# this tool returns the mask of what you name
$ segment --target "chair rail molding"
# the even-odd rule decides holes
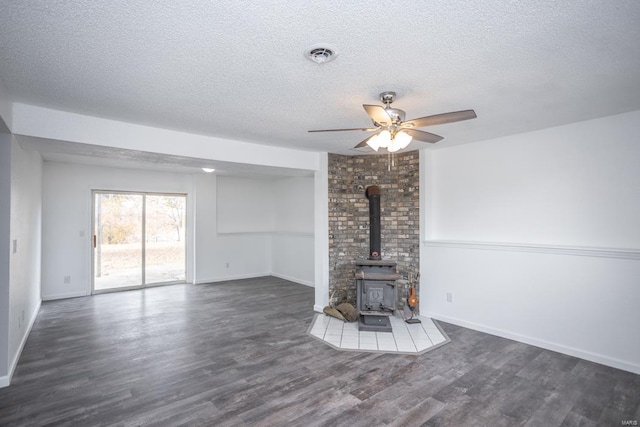
[[[629,259],[640,260],[640,249],[624,248],[588,247],[580,247],[556,245],[550,245],[523,243],[491,242],[429,239],[423,241],[424,246],[428,247],[443,248],[454,248],[461,249],[484,250],[544,253],[550,254],[580,256]]]

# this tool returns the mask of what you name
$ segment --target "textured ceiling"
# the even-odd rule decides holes
[[[307,129],[370,126],[361,104],[377,102],[380,91],[395,90],[399,96],[393,107],[404,109],[410,118],[463,109],[476,109],[478,119],[426,128],[445,137],[437,146],[465,143],[640,109],[640,0],[539,0],[507,1],[501,0],[431,1],[401,0],[393,2],[349,1],[260,1],[90,0],[0,0],[0,78],[14,101],[124,121],[258,143],[346,154],[366,135],[359,132],[308,134]],[[334,61],[319,65],[303,58],[306,47],[325,42],[337,48],[339,55]]]

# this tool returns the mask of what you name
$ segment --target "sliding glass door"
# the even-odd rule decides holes
[[[147,194],[146,198],[145,221],[146,228],[145,239],[145,283],[162,283],[184,281],[186,267],[185,218],[186,196]]]
[[[185,235],[186,195],[120,192],[93,191],[94,228],[93,245],[93,293],[123,289],[131,289],[154,285],[185,282],[186,276],[186,250]]]

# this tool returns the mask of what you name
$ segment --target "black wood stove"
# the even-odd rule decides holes
[[[397,300],[396,281],[401,278],[396,269],[397,262],[393,261],[382,260],[381,254],[380,203],[380,194],[378,186],[369,186],[365,193],[369,200],[370,216],[370,254],[368,260],[356,260],[356,303],[359,314],[359,330],[366,331],[392,332],[391,324],[389,318],[394,314]]]
[[[396,262],[380,260],[357,260],[356,265],[356,275],[357,305],[359,312],[359,331],[369,331],[392,332],[389,317],[394,314],[397,296],[396,289],[396,281],[402,277],[396,273]]]

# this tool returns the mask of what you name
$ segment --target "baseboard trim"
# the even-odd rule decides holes
[[[468,321],[444,315],[439,313],[429,312],[423,315],[438,320],[497,336],[509,339],[527,344],[549,350],[619,369],[640,375],[640,365],[604,355],[583,350],[512,332],[491,327],[486,325]]]
[[[314,283],[309,281],[302,280],[294,277],[280,274],[271,272],[273,273],[270,274],[275,277],[279,278],[296,283],[310,287],[315,287]]]
[[[283,275],[271,272],[271,273],[266,272],[264,273],[254,274],[240,275],[220,277],[211,279],[203,280],[198,280],[193,283],[197,285],[211,283],[244,279],[257,278],[259,277],[272,276],[276,277],[310,287],[315,287],[314,283],[302,280],[291,276]]]
[[[323,313],[323,309],[325,308],[317,305],[314,305],[313,308],[315,312],[319,313]]]
[[[296,237],[313,238],[314,236],[314,232],[306,232],[286,231],[276,231],[271,233],[275,236],[289,236]]]
[[[640,260],[640,249],[609,248],[599,247],[579,247],[552,245],[518,243],[484,242],[445,240],[427,240],[422,242],[426,247],[484,250],[543,253],[563,255],[582,256],[629,259]]]
[[[272,275],[268,272],[263,272],[265,273],[250,274],[227,276],[195,281],[194,284],[199,285],[203,284],[220,282],[236,280],[256,278],[268,276]]]
[[[40,300],[32,313],[31,313],[28,325],[23,336],[19,346],[18,350],[14,356],[12,361],[9,367],[9,372],[7,376],[0,377],[0,388],[9,386],[14,373],[20,358],[22,352],[29,336],[36,319],[41,306],[41,301]]]
[[[42,298],[43,301],[48,301],[62,299],[81,297],[89,296],[91,294],[88,294],[84,291],[80,291],[78,292],[74,292],[62,294],[48,295],[43,295]]]

